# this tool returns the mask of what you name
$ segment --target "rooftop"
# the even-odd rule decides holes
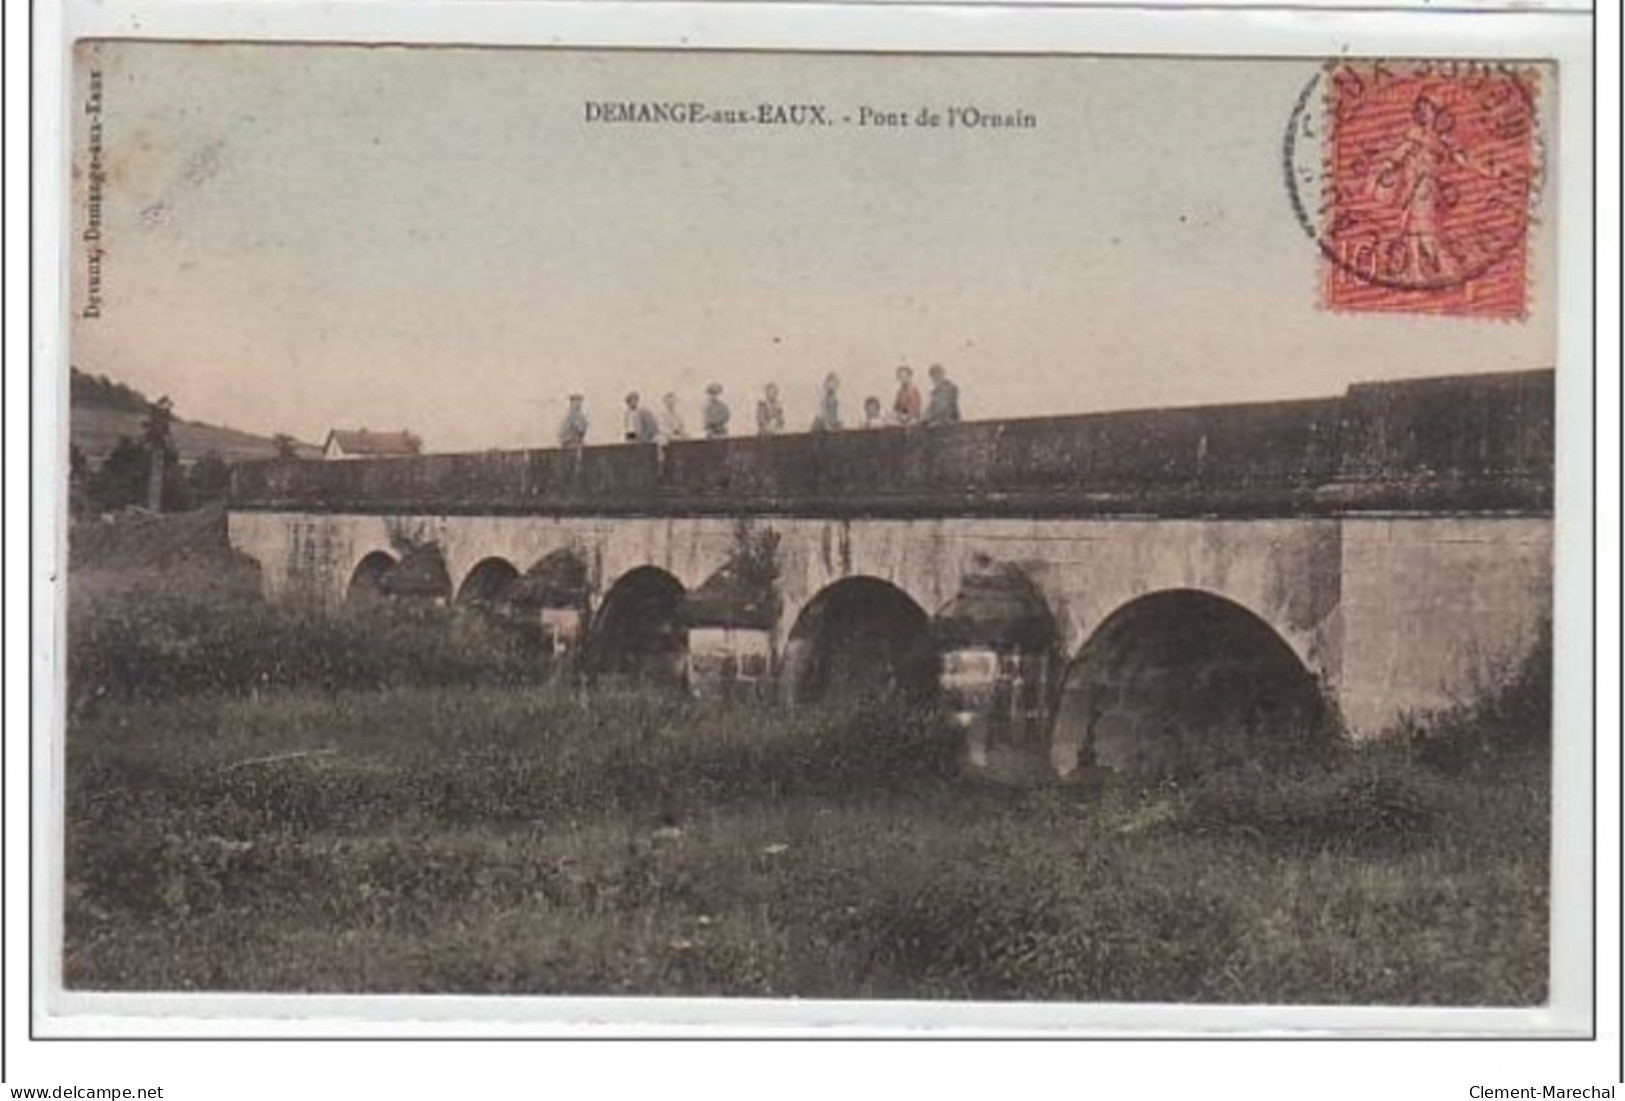
[[[420,454],[422,450],[422,440],[410,431],[375,432],[362,428],[354,430],[332,428],[323,447],[324,452],[335,444],[346,455],[373,457],[408,456]]]

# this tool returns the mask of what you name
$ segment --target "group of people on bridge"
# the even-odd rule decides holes
[[[888,427],[939,426],[960,421],[959,389],[939,363],[929,367],[930,393],[924,396],[914,382],[913,369],[906,365],[896,368],[897,389],[889,410],[873,395],[866,397],[858,427],[869,429]],[[627,393],[622,414],[622,438],[625,442],[662,444],[692,438],[674,392],[665,393],[659,410],[644,404],[638,391]],[[699,436],[708,440],[730,436],[731,413],[719,382],[706,385]],[[825,377],[818,394],[818,408],[808,431],[817,432],[839,431],[846,427],[841,413],[839,376],[833,371]],[[556,437],[561,448],[584,447],[590,426],[583,394],[569,394],[569,407],[559,425]],[[773,436],[785,433],[785,415],[778,385],[767,383],[756,405],[756,435]]]

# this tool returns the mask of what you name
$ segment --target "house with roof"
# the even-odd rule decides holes
[[[323,458],[328,460],[414,456],[422,452],[422,440],[409,431],[375,432],[362,428],[354,430],[331,429],[323,447]]]

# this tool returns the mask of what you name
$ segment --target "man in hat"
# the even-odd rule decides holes
[[[784,429],[784,413],[780,398],[780,392],[777,384],[769,383],[764,387],[763,396],[757,403],[757,426],[759,434],[765,436],[781,434]]]
[[[624,437],[627,442],[654,443],[659,440],[659,426],[655,415],[648,409],[640,405],[640,395],[635,391],[626,394],[623,416],[623,425]]]
[[[721,398],[723,388],[720,383],[712,382],[706,386],[707,399],[703,411],[703,425],[706,438],[711,439],[727,437],[729,420],[731,415],[730,409]]]
[[[675,392],[667,392],[663,398],[663,408],[657,415],[660,431],[660,442],[664,443],[687,438],[686,424],[678,407],[679,398]]]
[[[583,447],[588,430],[589,424],[583,408],[584,395],[576,393],[568,396],[569,407],[558,428],[557,436],[560,447],[566,449]]]
[[[933,364],[928,371],[932,386],[923,421],[929,427],[956,423],[960,421],[959,394],[957,386],[948,379],[944,368],[939,364]]]

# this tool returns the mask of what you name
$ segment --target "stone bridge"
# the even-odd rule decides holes
[[[1379,734],[1408,713],[1463,703],[1504,677],[1527,654],[1549,621],[1552,589],[1553,372],[1542,371],[1353,385],[1342,397],[807,435],[340,462],[280,461],[236,469],[227,521],[232,545],[260,562],[268,596],[423,598],[534,618],[588,676],[631,675],[678,680],[697,693],[774,695],[789,703],[881,689],[936,696],[968,731],[970,760],[1132,768],[1192,757],[1192,738],[1228,744],[1264,729],[1288,740],[1340,728],[1359,738]]]

